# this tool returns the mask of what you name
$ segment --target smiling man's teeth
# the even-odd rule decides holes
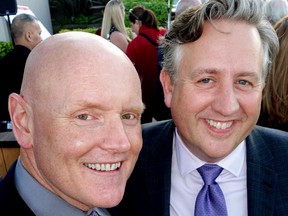
[[[229,128],[232,124],[233,122],[232,121],[223,123],[224,122],[218,122],[211,120],[206,120],[209,125],[214,127],[218,129],[224,129]]]
[[[118,169],[120,166],[121,165],[120,162],[116,162],[118,163],[108,164],[100,164],[96,163],[98,164],[85,163],[85,166],[89,167],[88,168],[100,171],[100,170],[103,171],[112,171]]]

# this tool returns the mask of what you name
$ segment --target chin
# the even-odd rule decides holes
[[[109,196],[107,195],[103,196],[101,201],[102,203],[102,205],[101,206],[105,208],[110,208],[115,206],[119,204],[122,199],[124,195],[124,190],[118,190],[116,191],[111,191],[109,192]]]

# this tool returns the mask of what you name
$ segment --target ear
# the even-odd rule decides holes
[[[163,88],[164,96],[165,99],[164,99],[166,106],[170,108],[172,96],[173,84],[170,76],[163,68],[160,74],[160,80]]]
[[[27,104],[22,96],[15,93],[11,93],[9,97],[8,104],[9,112],[13,127],[13,133],[17,140],[17,141],[21,147],[26,148],[32,148],[32,138],[29,127],[29,120],[30,116],[29,113],[32,113],[27,109],[30,109],[29,105]]]
[[[27,41],[32,42],[33,40],[32,35],[30,31],[26,31],[25,34],[25,38]]]

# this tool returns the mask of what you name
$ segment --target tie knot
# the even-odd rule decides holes
[[[216,178],[219,176],[223,169],[223,168],[215,164],[206,164],[197,169],[197,170],[201,176],[205,184],[210,185],[214,183]]]

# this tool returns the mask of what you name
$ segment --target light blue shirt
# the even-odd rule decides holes
[[[25,170],[20,161],[20,159],[18,159],[15,172],[15,184],[18,191],[20,195],[25,202],[35,215],[44,216],[86,216],[86,213],[79,209],[71,205],[61,198],[45,188],[40,184]],[[104,209],[96,208],[99,213],[103,216],[109,216],[109,213]]]

